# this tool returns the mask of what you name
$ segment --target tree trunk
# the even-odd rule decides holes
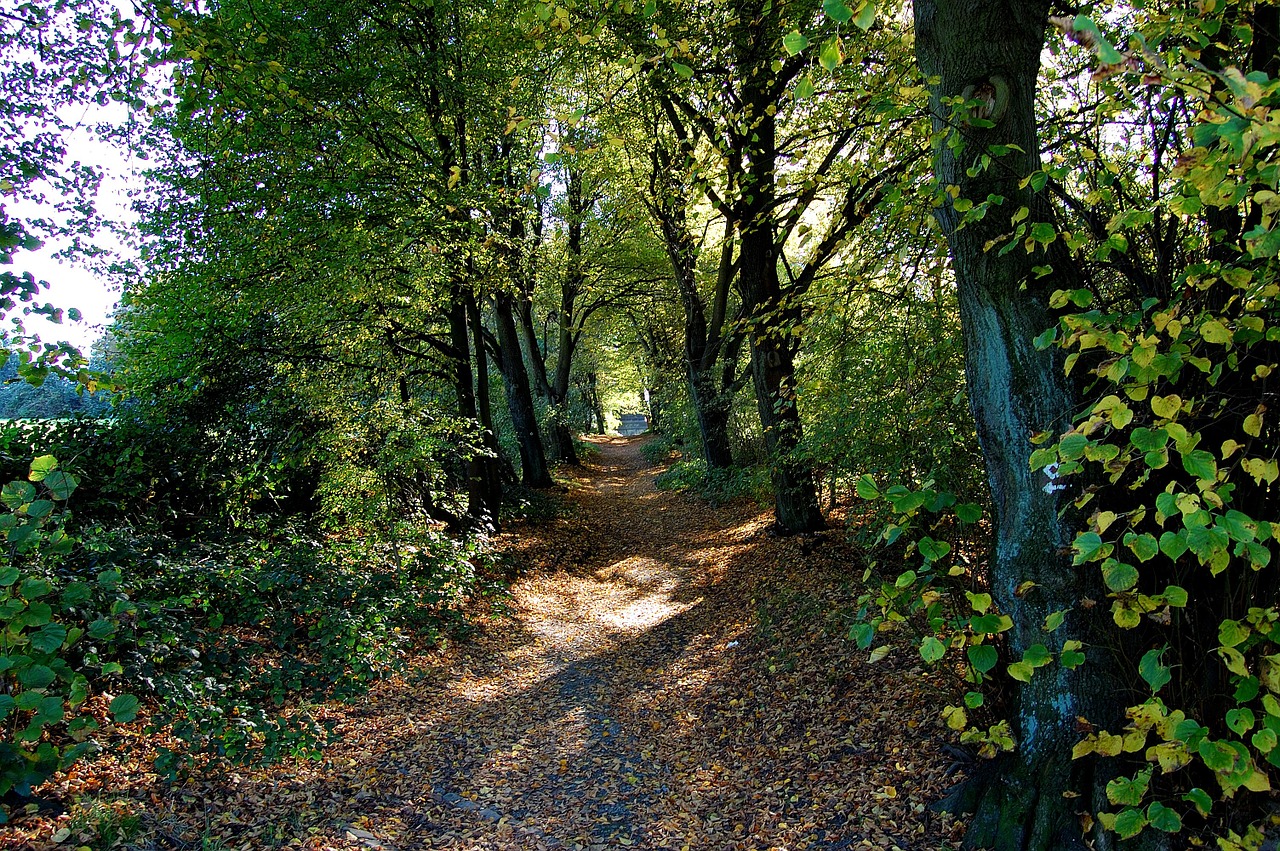
[[[1008,199],[979,221],[964,224],[949,200],[937,213],[949,245],[958,289],[969,394],[996,510],[997,542],[991,569],[991,593],[1015,624],[1008,636],[1011,658],[1019,660],[1030,645],[1044,644],[1057,655],[1066,639],[1090,642],[1096,630],[1093,612],[1079,605],[1082,598],[1105,599],[1094,574],[1072,567],[1070,549],[1077,517],[1070,505],[1078,494],[1062,488],[1029,465],[1032,435],[1047,430],[1057,435],[1068,428],[1077,403],[1057,350],[1038,351],[1032,340],[1054,322],[1047,299],[1072,273],[1069,256],[1053,256],[1054,274],[1036,279],[1031,267],[1050,262],[1040,250],[1030,254],[1020,244],[1004,254],[986,248],[991,239],[1002,245],[1014,228],[1009,217],[1023,205],[1031,209],[1031,221],[1050,221],[1046,202],[1021,182],[1040,166],[1034,95],[1050,3],[1046,0],[983,2],[974,0],[917,0],[914,7],[918,61],[924,74],[941,80],[930,92],[935,131],[958,135],[937,145],[934,162],[939,185],[959,187],[959,197],[979,202],[995,194]],[[1028,684],[1017,683],[1011,721],[1017,745],[989,775],[993,782],[975,792],[976,811],[965,846],[1020,851],[1084,848],[1076,810],[1099,809],[1093,760],[1071,760],[1079,715],[1104,726],[1117,721],[1114,693],[1107,682],[1098,648],[1074,671],[1055,663],[1036,671]],[[994,123],[989,129],[953,113],[944,98],[984,99],[978,116]],[[984,170],[975,165],[991,144],[1018,146]],[[1068,610],[1065,624],[1052,634],[1041,630],[1046,614]],[[1098,848],[1110,847],[1110,837],[1097,835]],[[1079,800],[1062,797],[1068,791],[1083,793]]]
[[[784,305],[777,267],[778,260],[773,208],[775,120],[759,105],[760,119],[756,127],[759,149],[752,152],[751,183],[746,189],[754,198],[742,219],[739,264],[739,286],[746,314],[752,318],[754,327],[750,335],[752,373],[759,415],[766,442],[778,525],[789,534],[825,529],[811,468],[794,454],[802,439],[801,421],[796,403],[794,357],[799,343],[790,330],[799,320],[796,307]]]
[[[811,467],[795,454],[802,441],[801,422],[797,406],[794,360],[800,341],[793,331],[799,324],[799,306],[786,303],[778,274],[779,253],[776,192],[777,130],[774,85],[777,72],[768,70],[774,60],[759,48],[780,38],[777,13],[763,15],[758,27],[753,25],[738,46],[744,62],[753,66],[742,90],[743,111],[742,122],[753,128],[744,142],[749,166],[741,176],[740,197],[734,217],[739,229],[738,286],[744,313],[750,320],[751,365],[759,415],[766,442],[778,527],[788,534],[816,531],[825,528]]]
[[[723,319],[724,302],[731,276],[721,275],[718,283],[714,308],[718,311],[709,326],[705,304],[698,287],[696,274],[697,248],[688,230],[687,213],[689,204],[687,187],[676,177],[670,153],[657,143],[651,152],[650,209],[659,226],[684,313],[684,354],[691,401],[694,411],[704,458],[709,469],[731,468],[733,461],[728,432],[729,404],[717,387],[716,365]],[[727,222],[726,243],[731,272],[732,251],[732,222]]]
[[[482,440],[487,453],[482,462],[484,513],[495,523],[502,503],[501,449],[494,428],[489,383],[488,356],[485,348],[482,317],[473,291],[468,288],[465,292],[465,306],[471,332],[475,362],[477,414],[483,431]]]
[[[461,287],[455,286],[452,293],[449,312],[450,342],[455,353],[454,362],[454,386],[459,417],[479,425],[474,386],[474,373],[471,366],[469,331],[466,304]],[[477,453],[468,459],[466,467],[468,502],[468,515],[474,522],[482,519],[492,501],[487,489],[488,483],[483,455]]]
[[[525,486],[533,488],[549,488],[552,483],[543,449],[539,427],[512,307],[512,296],[506,292],[494,295],[494,313],[499,352],[499,367],[503,377],[504,389],[521,460],[522,480]]]
[[[751,365],[759,415],[768,451],[777,522],[783,531],[790,534],[822,530],[827,525],[821,513],[811,467],[794,455],[802,439],[801,421],[796,403],[794,358],[796,346],[791,335],[779,333],[779,323],[762,321],[751,336]],[[748,246],[759,237],[750,233],[743,238],[741,273],[745,301],[753,301],[745,294],[760,285],[756,281],[772,276],[776,287],[776,270],[772,239],[767,239],[767,246],[751,246],[761,251],[748,253]],[[775,299],[763,301],[754,313],[758,315],[779,310]]]

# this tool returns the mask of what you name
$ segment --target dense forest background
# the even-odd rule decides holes
[[[31,1],[0,12],[4,99],[0,129],[5,349],[0,591],[0,792],[22,795],[90,753],[99,726],[147,716],[173,735],[158,764],[173,774],[206,760],[265,760],[315,752],[327,735],[299,704],[353,694],[396,664],[402,650],[466,632],[465,608],[503,580],[486,542],[497,527],[553,510],[556,466],[581,463],[581,434],[615,428],[622,412],[649,415],[655,460],[678,457],[662,482],[716,502],[749,496],[774,505],[777,535],[849,534],[866,556],[850,639],[873,654],[898,641],[955,679],[945,721],[979,766],[946,806],[973,814],[968,844],[990,848],[1179,847],[1190,837],[1226,848],[1261,848],[1280,751],[1280,623],[1274,567],[1278,467],[1272,375],[1277,367],[1280,7],[1262,0],[1062,4],[844,0],[574,1],[142,2],[128,14],[99,0]],[[120,308],[93,358],[25,331],[23,315],[58,317],[22,257],[50,239],[92,262],[121,288]],[[95,164],[70,158],[65,137],[90,103],[117,104],[129,117],[94,129],[144,162],[124,236],[135,257],[100,254]]]

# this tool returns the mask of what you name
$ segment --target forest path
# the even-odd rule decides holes
[[[661,469],[644,462],[643,439],[592,438],[597,452],[580,471],[572,471],[566,511],[549,522],[519,526],[498,541],[521,571],[511,590],[510,617],[493,618],[446,656],[420,659],[416,673],[382,683],[358,704],[322,707],[344,738],[322,760],[159,788],[151,802],[171,806],[172,836],[189,836],[202,811],[206,834],[219,837],[218,848],[409,849],[816,849],[952,847],[958,825],[925,811],[947,783],[938,689],[909,647],[874,665],[845,638],[861,567],[834,530],[818,540],[767,537],[771,514],[748,502],[715,508],[693,498],[654,488]]]

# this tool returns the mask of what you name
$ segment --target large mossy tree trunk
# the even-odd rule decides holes
[[[939,80],[930,90],[934,125],[941,138],[935,152],[936,179],[956,197],[980,203],[994,196],[1005,198],[979,221],[964,222],[949,198],[937,215],[948,240],[958,291],[969,393],[996,511],[997,538],[990,576],[993,597],[1015,623],[1007,638],[1011,659],[1020,659],[1029,646],[1044,644],[1056,655],[1071,638],[1092,645],[1104,607],[1081,606],[1084,599],[1104,600],[1095,573],[1072,566],[1071,545],[1078,516],[1071,506],[1078,493],[1059,486],[1029,464],[1032,436],[1045,430],[1057,435],[1069,428],[1077,401],[1057,350],[1038,351],[1033,339],[1055,322],[1047,302],[1053,290],[1072,286],[1071,257],[1026,251],[1022,243],[1000,253],[1014,229],[1010,216],[1025,206],[1032,221],[1053,221],[1046,202],[1024,180],[1040,168],[1034,94],[1051,3],[1043,1],[918,0],[914,6],[917,56],[923,75]],[[1010,713],[1016,749],[1002,756],[992,771],[980,772],[968,797],[976,806],[965,846],[1015,851],[1084,848],[1078,811],[1099,810],[1099,782],[1092,759],[1072,761],[1072,748],[1079,739],[1078,716],[1104,726],[1117,721],[1117,693],[1108,686],[1102,650],[1095,647],[1085,664],[1073,670],[1054,663],[1037,670],[1027,684],[1018,683]],[[1067,610],[1065,624],[1051,634],[1042,630],[1047,614]],[[994,145],[1010,146],[1010,152],[980,169],[980,158]],[[967,110],[943,102],[956,97],[975,102]],[[1037,278],[1032,267],[1054,265],[1053,273]],[[1097,848],[1110,847],[1110,838],[1099,835]]]

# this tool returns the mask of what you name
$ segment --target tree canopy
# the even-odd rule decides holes
[[[582,463],[581,434],[618,428],[620,414],[646,414],[667,484],[717,502],[750,494],[773,505],[773,535],[848,535],[863,553],[848,639],[875,657],[902,642],[950,683],[942,717],[979,766],[943,806],[972,815],[965,843],[974,848],[1180,847],[1187,836],[1228,849],[1261,847],[1267,829],[1264,801],[1280,766],[1280,585],[1269,578],[1280,529],[1272,373],[1279,368],[1276,108],[1280,95],[1280,6],[1257,0],[1086,3],[832,0],[376,0],[370,3],[138,2],[136,21],[94,2],[28,2],[1,14],[0,193],[0,255],[1,315],[60,314],[21,267],[22,252],[57,234],[86,252],[96,227],[94,163],[68,162],[64,141],[75,106],[113,101],[133,111],[128,127],[102,130],[147,160],[135,197],[137,258],[116,265],[122,302],[92,368],[80,354],[6,326],[7,379],[113,386],[112,405],[17,406],[11,415],[51,420],[76,406],[101,416],[63,427],[11,426],[4,439],[7,566],[0,575],[7,640],[0,711],[18,731],[0,745],[0,793],[29,788],[84,755],[91,693],[117,689],[110,712],[127,723],[142,699],[184,694],[168,721],[195,748],[226,756],[314,741],[311,725],[270,715],[299,685],[216,686],[229,650],[186,622],[161,628],[196,645],[192,664],[130,650],[151,641],[130,594],[166,612],[217,594],[177,567],[131,587],[127,553],[169,562],[237,534],[338,576],[389,614],[377,629],[408,632],[415,615],[394,593],[429,597],[441,631],[462,591],[482,584],[470,549],[549,494],[558,466]],[[220,708],[223,690],[275,732],[237,741]],[[354,574],[346,545],[377,553],[377,581]],[[372,674],[379,664],[354,652],[330,662]],[[312,631],[348,634],[311,606]]]

